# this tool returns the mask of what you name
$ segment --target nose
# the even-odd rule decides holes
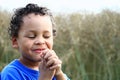
[[[42,37],[37,37],[35,41],[35,43],[36,45],[40,45],[45,43],[45,39],[41,36]]]

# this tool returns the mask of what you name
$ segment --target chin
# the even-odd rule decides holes
[[[32,59],[31,61],[36,63],[37,62],[41,62],[41,59],[35,58],[37,59]]]
[[[35,60],[38,62],[39,62],[43,61],[40,59]]]

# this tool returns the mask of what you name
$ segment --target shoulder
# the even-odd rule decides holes
[[[16,69],[14,68],[8,67],[6,67],[2,70],[1,75],[1,79],[6,80],[19,80],[19,76],[20,76]]]
[[[39,71],[36,71],[29,68],[20,63],[19,60],[15,60],[13,61],[4,68],[1,73],[1,79],[6,80],[31,80],[32,79],[33,80],[33,78],[36,80],[37,79],[39,75]]]
[[[4,68],[1,73],[1,79],[6,80],[15,80],[13,79],[20,80],[18,79],[20,75],[19,72],[19,68],[18,68],[14,65],[16,61],[15,60],[13,61],[5,67]]]
[[[17,62],[17,60],[13,60],[13,61],[4,67],[1,73],[2,74],[3,73],[12,72],[16,72],[17,69],[19,69],[17,65],[18,65]]]
[[[3,71],[1,73],[1,79],[6,80],[7,80],[7,78],[11,80],[13,79],[14,80],[15,76],[16,78],[20,76],[19,75],[15,69],[11,68],[7,68],[3,69]]]

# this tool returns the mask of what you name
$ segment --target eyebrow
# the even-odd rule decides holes
[[[35,30],[29,30],[27,32],[37,33],[36,32]],[[44,33],[50,33],[50,31],[46,30],[44,31],[42,32]],[[38,30],[37,32],[39,32]]]

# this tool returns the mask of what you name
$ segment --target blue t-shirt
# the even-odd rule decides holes
[[[1,80],[38,80],[40,73],[40,72],[29,68],[20,63],[19,60],[16,59],[13,61],[4,68],[1,73]],[[56,80],[55,77],[51,80]]]
[[[0,80],[1,80],[1,72],[0,74]]]

